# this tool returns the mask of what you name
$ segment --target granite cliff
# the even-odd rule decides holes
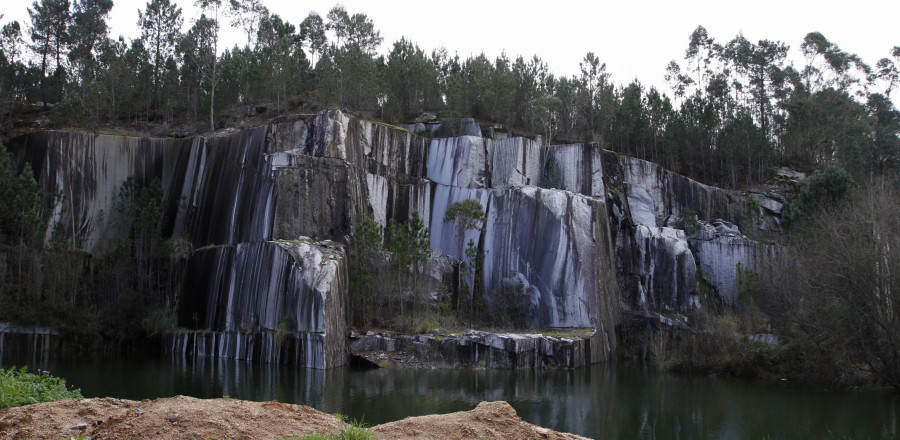
[[[781,203],[757,194],[758,204],[748,204],[746,195],[703,185],[644,161],[601,150],[596,144],[543,145],[540,138],[511,137],[494,125],[483,130],[471,120],[394,127],[350,117],[335,110],[284,118],[261,127],[191,139],[155,139],[54,131],[29,134],[10,142],[20,167],[30,162],[45,193],[63,195],[52,208],[52,220],[81,238],[87,253],[127,232],[115,207],[121,184],[130,176],[140,185],[159,178],[165,199],[164,235],[185,237],[193,244],[182,287],[177,323],[185,330],[168,337],[171,353],[206,355],[332,368],[347,361],[348,257],[346,247],[361,216],[372,216],[378,224],[403,223],[416,211],[429,227],[433,263],[460,259],[456,226],[442,220],[450,204],[467,199],[478,200],[487,215],[482,231],[468,231],[464,236],[484,252],[482,279],[487,307],[502,307],[498,295],[510,287],[520,307],[519,325],[536,329],[593,329],[577,346],[576,362],[505,359],[496,366],[575,366],[609,360],[617,346],[616,330],[624,313],[686,312],[704,306],[697,284],[705,283],[717,299],[733,305],[737,302],[736,267],[754,270],[784,253],[776,245],[757,243],[743,235],[735,224],[745,228],[748,206],[757,206],[761,226],[777,230]],[[535,338],[498,337],[488,334],[467,341],[486,350]],[[429,276],[445,279],[453,266],[432,263]],[[528,356],[552,356],[553,348],[542,342]],[[696,214],[696,228],[685,227],[686,213]]]

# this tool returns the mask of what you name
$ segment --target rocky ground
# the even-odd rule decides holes
[[[53,439],[88,436],[93,440],[139,438],[168,439],[278,439],[339,431],[346,424],[339,419],[306,406],[269,402],[255,402],[232,399],[199,399],[181,396],[153,400],[135,401],[107,398],[73,399],[0,410],[0,440],[29,439]],[[561,433],[524,422],[507,402],[482,402],[473,410],[448,414],[414,417],[373,427],[372,431],[378,439],[434,439],[438,438],[471,439],[582,439],[572,434]]]

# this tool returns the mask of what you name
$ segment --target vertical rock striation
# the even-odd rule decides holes
[[[710,284],[724,303],[737,304],[737,267],[760,271],[766,262],[783,254],[777,246],[756,244],[728,225],[741,224],[747,204],[745,195],[704,185],[645,161],[602,151],[597,144],[542,145],[542,140],[520,137],[499,124],[483,129],[473,120],[412,125],[413,130],[432,133],[431,139],[391,126],[352,118],[336,110],[276,119],[268,125],[218,136],[189,139],[157,139],[42,131],[12,141],[20,168],[31,162],[44,192],[63,195],[52,207],[52,219],[82,239],[88,252],[128,234],[128,222],[116,208],[121,185],[130,177],[140,186],[159,178],[165,197],[164,235],[189,237],[197,250],[189,257],[178,324],[191,330],[172,336],[169,349],[177,353],[292,363],[326,369],[344,363],[348,276],[343,245],[351,240],[359,217],[370,215],[380,224],[403,223],[416,211],[429,227],[431,248],[443,257],[426,272],[438,282],[448,271],[446,258],[461,260],[470,241],[483,253],[483,279],[467,279],[470,288],[480,280],[489,310],[515,312],[519,326],[541,328],[594,328],[583,352],[587,363],[608,360],[616,346],[615,330],[622,307],[642,313],[664,310],[688,311],[701,306],[696,294],[698,278]],[[443,222],[450,204],[475,198],[487,214],[482,230],[466,231],[462,238],[455,224]],[[761,214],[777,217],[782,204],[758,194]],[[683,217],[692,210],[704,224],[699,233],[687,235]]]

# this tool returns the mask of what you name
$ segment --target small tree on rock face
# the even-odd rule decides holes
[[[443,220],[446,223],[454,223],[457,227],[456,232],[458,245],[459,267],[464,263],[464,255],[465,233],[471,230],[483,231],[482,226],[486,220],[485,213],[480,203],[474,199],[469,199],[461,201],[455,202],[448,207]],[[456,303],[457,313],[459,313],[459,293],[457,288],[456,299]],[[462,286],[462,270],[458,270],[459,274],[459,286]]]
[[[406,223],[390,225],[388,234],[390,238],[387,246],[391,253],[391,266],[394,272],[393,281],[390,286],[397,294],[397,301],[400,307],[400,315],[403,325],[407,325],[412,321],[408,318],[414,313],[418,307],[420,292],[419,274],[428,257],[430,248],[428,231],[418,212],[414,212],[410,219]],[[411,300],[413,310],[406,309],[406,303]]]
[[[370,325],[375,312],[376,302],[373,292],[375,273],[381,260],[383,260],[382,233],[381,228],[371,215],[361,218],[355,225],[355,232],[351,241],[349,254],[351,266],[350,277],[350,310],[353,314],[348,321],[356,325]]]

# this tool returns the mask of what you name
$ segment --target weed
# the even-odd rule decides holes
[[[27,373],[27,366],[18,369],[14,367],[7,370],[0,369],[0,409],[70,398],[82,398],[80,391],[76,389],[68,390],[64,379],[52,376],[46,371],[37,374]]]

